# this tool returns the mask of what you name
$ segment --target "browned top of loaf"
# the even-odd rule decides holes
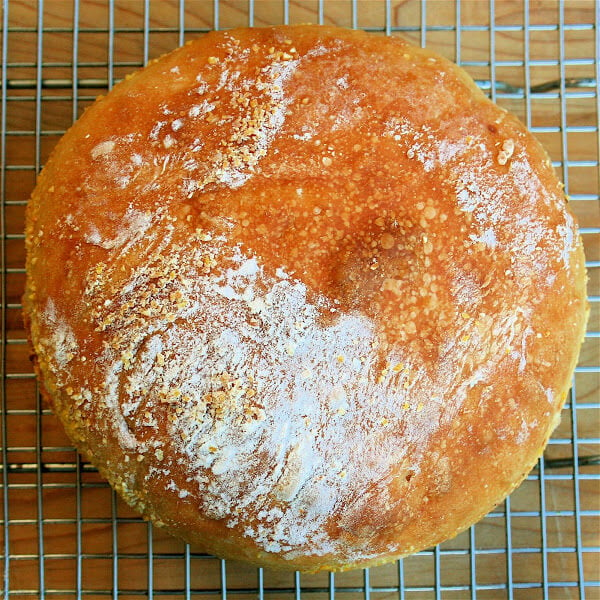
[[[172,53],[122,83],[87,111],[60,143],[40,179],[27,214],[28,282],[25,305],[38,367],[50,399],[69,432],[131,504],[210,551],[282,567],[311,569],[375,563],[436,543],[470,524],[500,500],[530,469],[550,433],[566,394],[586,319],[582,246],[561,188],[541,147],[517,120],[486,100],[467,77],[448,61],[405,43],[345,30],[300,26],[212,33]]]

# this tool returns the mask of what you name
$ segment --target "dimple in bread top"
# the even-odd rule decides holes
[[[385,562],[447,539],[485,514],[521,481],[543,450],[565,399],[586,323],[585,272],[580,237],[547,156],[519,121],[488,101],[462,71],[444,59],[403,42],[335,28],[299,26],[212,33],[177,50],[126,80],[88,110],[58,145],[41,176],[27,211],[28,279],[24,305],[37,367],[47,396],[70,436],[132,506],[170,531],[216,554],[274,567],[307,570],[352,568]]]

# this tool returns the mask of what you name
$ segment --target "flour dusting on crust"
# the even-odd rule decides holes
[[[400,42],[339,30],[304,27],[215,33],[174,52],[121,84],[86,112],[59,146],[42,175],[28,212],[28,283],[25,305],[41,378],[71,438],[94,459],[125,500],[158,523],[213,552],[289,568],[337,568],[406,554],[456,534],[511,490],[537,458],[564,402],[576,345],[585,321],[581,241],[545,155],[517,121],[489,103],[442,59]]]

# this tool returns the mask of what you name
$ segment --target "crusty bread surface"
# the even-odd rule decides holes
[[[212,32],[167,55],[128,78],[89,108],[58,144],[41,175],[26,213],[27,285],[23,306],[36,366],[46,396],[69,435],[129,504],[157,524],[208,552],[278,569],[337,570],[380,564],[439,543],[476,522],[518,485],[535,463],[560,417],[583,336],[587,312],[582,244],[562,188],[543,149],[518,120],[487,100],[465,73],[445,59],[399,40],[343,29],[307,25]]]

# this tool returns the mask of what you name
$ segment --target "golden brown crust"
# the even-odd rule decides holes
[[[91,107],[61,140],[39,179],[27,212],[28,277],[24,305],[39,374],[55,411],[74,440],[130,504],[177,535],[215,554],[283,569],[320,570],[375,565],[441,542],[478,520],[520,482],[538,458],[560,415],[587,320],[582,242],[544,150],[516,119],[489,102],[462,71],[444,59],[400,41],[336,28],[297,26],[212,33],[171,53],[125,81]]]

